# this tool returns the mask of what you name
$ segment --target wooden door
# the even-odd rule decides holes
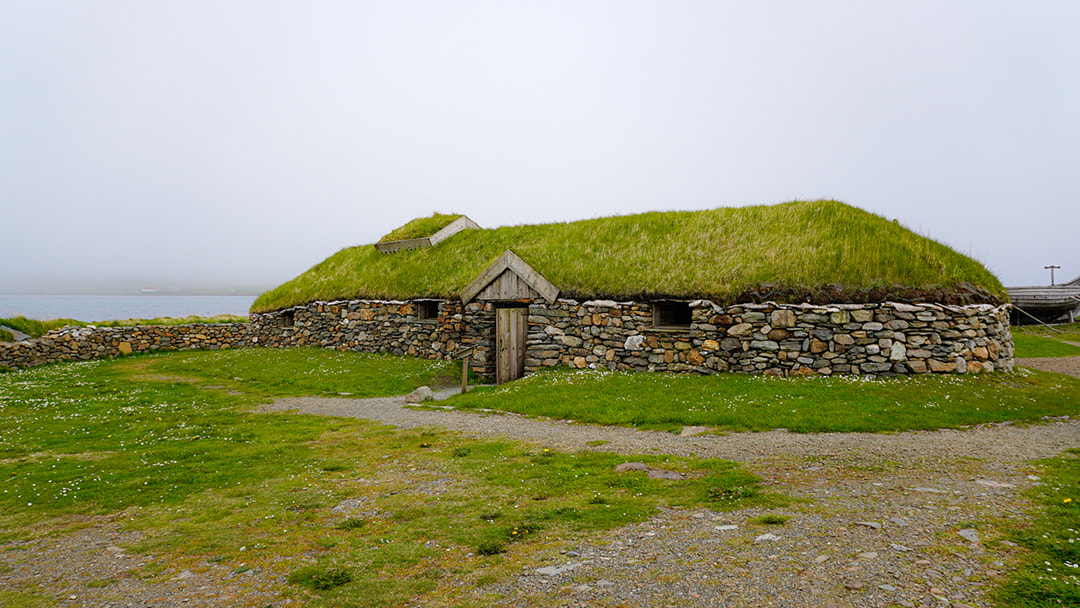
[[[496,308],[496,348],[497,352],[496,369],[496,383],[500,384],[520,378],[524,372],[524,365],[525,347],[527,332],[527,308]]]

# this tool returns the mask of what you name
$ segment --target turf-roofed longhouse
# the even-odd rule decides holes
[[[258,297],[252,308],[252,323],[263,345],[308,345],[449,359],[465,351],[475,372],[502,382],[543,367],[562,366],[708,373],[732,371],[786,375],[957,373],[1011,369],[1013,356],[1006,291],[995,277],[978,262],[887,219],[833,200],[687,212],[658,212],[564,223],[483,229],[464,216],[439,214],[407,223],[376,244],[345,248],[296,278]]]

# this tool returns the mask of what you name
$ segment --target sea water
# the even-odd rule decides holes
[[[23,316],[33,319],[42,320],[61,318],[89,322],[131,319],[149,319],[161,317],[212,316],[224,314],[247,316],[248,311],[256,296],[150,295],[0,295],[0,318]]]

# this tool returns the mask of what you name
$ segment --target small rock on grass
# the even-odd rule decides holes
[[[958,535],[969,541],[974,542],[978,542],[979,540],[978,532],[973,529],[962,529],[958,531]]]
[[[867,527],[876,530],[882,529],[882,524],[878,522],[860,521],[853,524],[857,526]]]
[[[864,586],[862,582],[856,581],[850,581],[844,583],[844,587],[849,590],[855,591],[856,590],[861,590]]]
[[[536,573],[547,576],[557,576],[574,569],[582,565],[580,562],[573,562],[560,566],[552,566],[535,569]]]

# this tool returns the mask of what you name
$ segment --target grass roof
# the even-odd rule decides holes
[[[1000,281],[979,262],[882,217],[839,202],[822,200],[702,211],[655,212],[562,223],[514,226],[461,232],[431,248],[381,254],[371,244],[343,249],[294,279],[258,297],[251,311],[263,312],[316,301],[360,299],[458,298],[459,291],[508,248],[561,289],[561,297],[582,299],[707,298],[722,303],[757,300],[835,302],[897,301],[992,302],[1008,300]]]
[[[459,214],[446,214],[434,213],[431,217],[417,218],[383,236],[378,242],[380,243],[426,237],[431,236],[463,215]]]

